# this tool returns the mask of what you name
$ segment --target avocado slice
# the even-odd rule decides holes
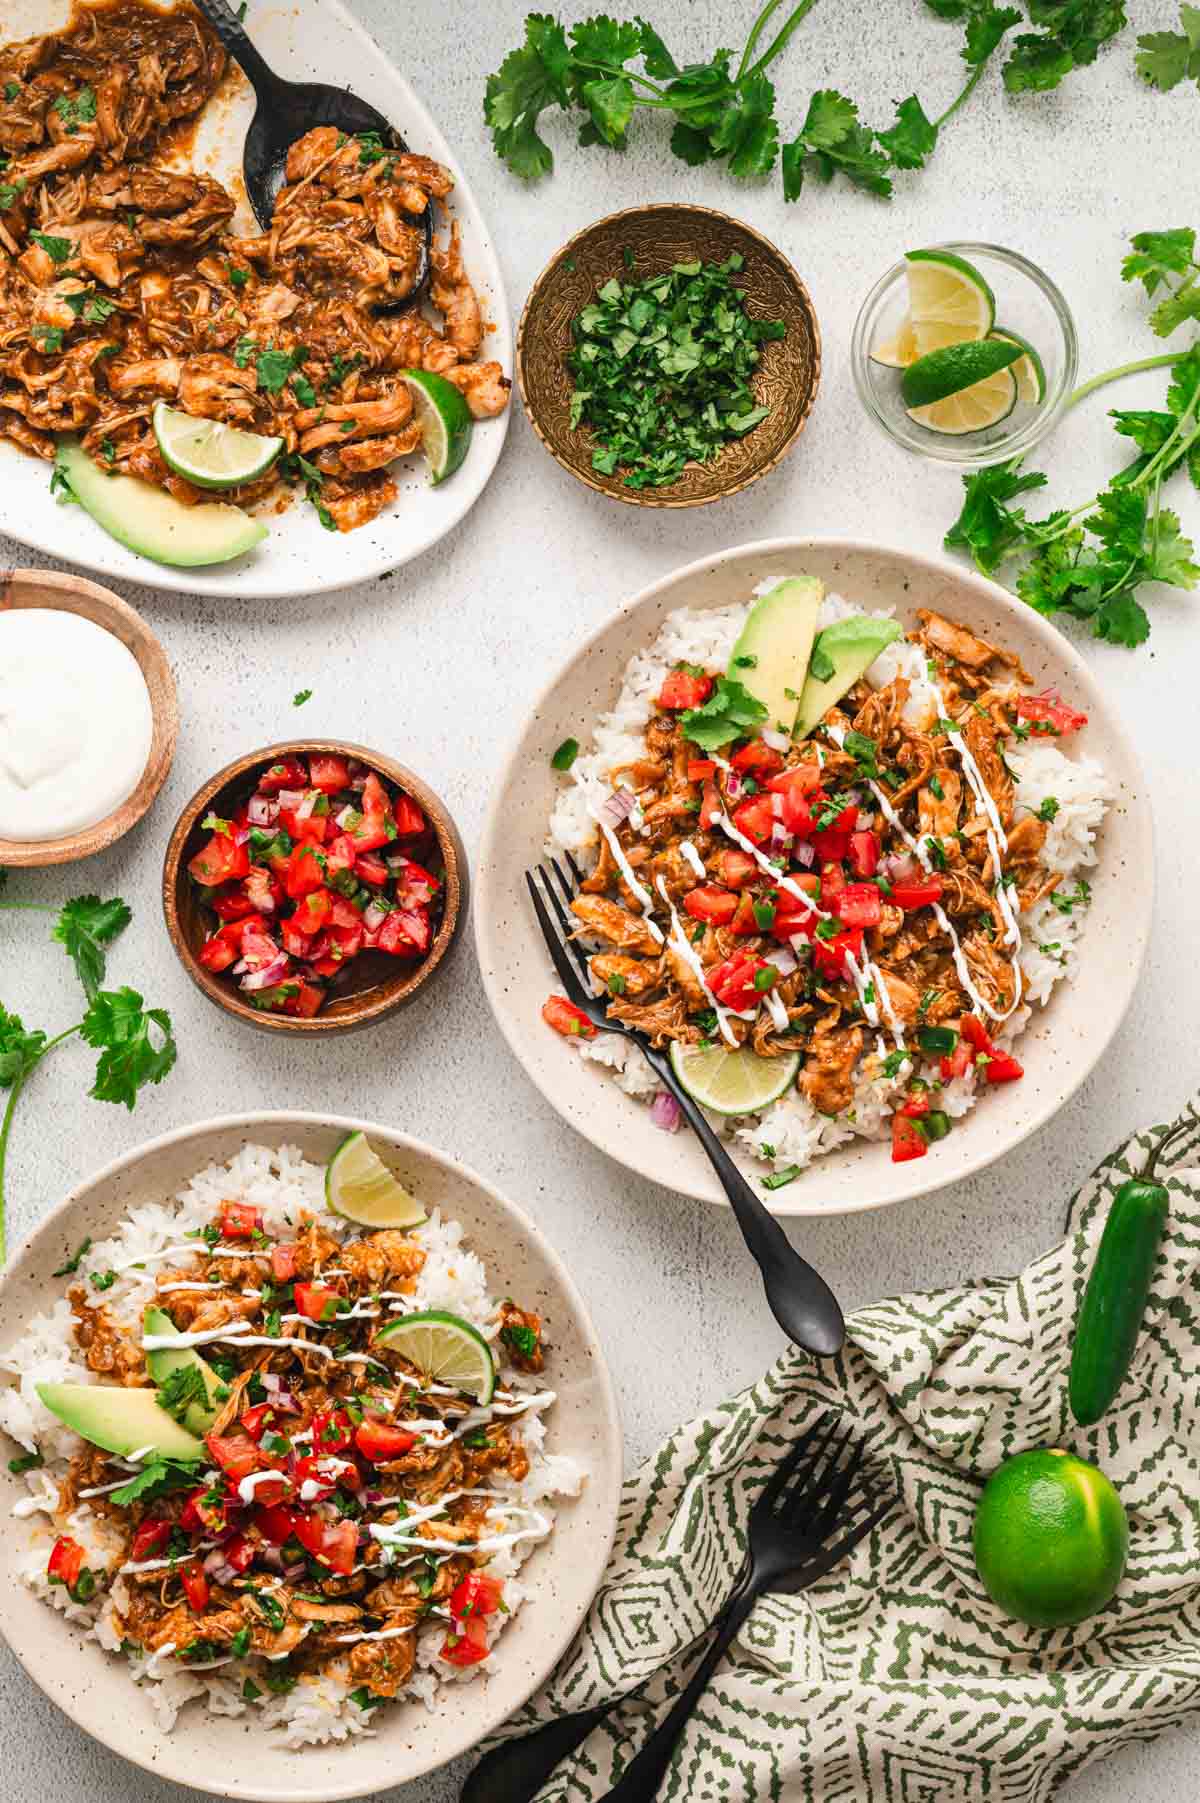
[[[825,588],[816,578],[800,577],[785,580],[755,601],[731,657],[729,675],[767,707],[766,727],[786,734],[792,731],[816,630],[817,615]]]
[[[208,1400],[206,1404],[195,1402],[189,1404],[183,1416],[183,1426],[200,1437],[210,1432],[222,1406],[218,1393],[223,1387],[221,1378],[193,1348],[185,1346],[177,1350],[166,1348],[147,1351],[147,1367],[156,1385],[162,1386],[174,1370],[186,1367],[196,1368],[202,1378]],[[156,1307],[150,1307],[145,1311],[144,1324],[146,1333],[161,1336],[178,1334],[178,1330],[168,1312]]]
[[[224,562],[247,552],[267,536],[267,527],[230,503],[207,502],[187,507],[167,492],[131,476],[107,474],[73,439],[59,439],[55,467],[75,498],[106,531],[132,551],[164,564],[190,567]]]
[[[835,705],[865,673],[878,655],[903,632],[897,620],[855,614],[835,623],[818,634],[814,642],[792,735],[799,740],[807,737],[829,709]]]
[[[83,1438],[109,1452],[124,1457],[148,1447],[159,1457],[185,1461],[198,1461],[205,1457],[205,1446],[160,1407],[150,1389],[61,1383],[40,1383],[36,1386],[39,1397],[48,1409]]]

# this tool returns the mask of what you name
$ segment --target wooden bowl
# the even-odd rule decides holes
[[[163,908],[169,935],[187,973],[210,1001],[251,1026],[269,1032],[315,1036],[336,1034],[370,1026],[407,1004],[436,976],[457,937],[465,912],[468,888],[467,856],[456,825],[439,797],[406,766],[356,743],[314,738],[281,742],[247,754],[224,768],[199,789],[182,811],[166,850],[163,874]],[[186,865],[208,838],[200,824],[210,811],[226,819],[253,793],[258,773],[281,758],[317,752],[360,759],[417,800],[435,829],[445,870],[444,912],[427,956],[415,965],[366,949],[334,980],[326,1006],[310,1019],[256,1010],[225,977],[208,971],[198,960],[212,917],[198,896]]]
[[[0,609],[52,609],[78,614],[109,632],[126,646],[138,663],[148,689],[152,713],[152,741],[147,764],[135,789],[117,808],[93,826],[59,838],[40,841],[16,841],[0,837],[0,866],[35,867],[67,863],[95,854],[117,841],[144,816],[159,792],[172,764],[178,733],[178,710],[174,679],[164,649],[141,616],[112,591],[78,575],[28,568],[0,571]]]
[[[704,207],[670,203],[631,209],[604,217],[572,238],[546,266],[529,295],[517,331],[516,369],[524,407],[535,433],[559,465],[596,492],[637,507],[679,508],[703,505],[738,492],[777,466],[803,431],[816,397],[821,371],[820,331],[811,298],[798,273],[776,245],[741,221]],[[570,409],[573,380],[565,361],[573,343],[572,320],[611,276],[645,278],[687,261],[723,262],[735,251],[745,259],[737,280],[752,318],[785,320],[787,336],[764,344],[752,384],[756,400],[772,412],[742,439],[733,440],[710,463],[688,463],[677,482],[665,488],[627,489],[618,473],[606,476],[591,467],[595,438],[587,427],[571,428]]]

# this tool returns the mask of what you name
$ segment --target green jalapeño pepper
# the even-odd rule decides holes
[[[1142,1323],[1159,1246],[1168,1211],[1168,1189],[1155,1175],[1159,1158],[1172,1143],[1200,1124],[1190,1118],[1162,1136],[1139,1174],[1124,1181],[1113,1199],[1078,1313],[1069,1377],[1069,1404],[1077,1423],[1088,1427],[1099,1420],[1112,1401],[1129,1369]]]

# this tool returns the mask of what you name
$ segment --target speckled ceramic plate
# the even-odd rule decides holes
[[[137,555],[119,544],[77,506],[62,506],[50,493],[47,465],[0,441],[0,527],[20,543],[113,578],[186,593],[266,598],[337,590],[393,570],[433,546],[460,522],[487,484],[503,447],[511,407],[497,419],[477,424],[467,462],[444,486],[432,488],[421,456],[403,459],[394,466],[399,496],[376,520],[348,534],[327,532],[302,498],[277,517],[265,515],[271,535],[251,552],[228,563],[193,569],[175,569]],[[378,108],[402,134],[414,152],[431,155],[454,173],[455,189],[445,210],[460,223],[465,261],[493,330],[485,349],[511,374],[512,324],[492,239],[452,148],[402,75],[339,0],[250,0],[245,24],[256,46],[282,77],[344,85]],[[235,70],[201,115],[189,164],[221,180],[239,200],[237,229],[257,230],[246,204],[241,176],[242,148],[255,103],[247,81]],[[69,16],[69,0],[6,0],[0,17],[0,39],[17,39],[62,28]]]
[[[248,1719],[216,1717],[189,1703],[170,1735],[157,1728],[149,1701],[132,1685],[123,1661],[105,1653],[25,1588],[17,1576],[27,1547],[26,1524],[13,1524],[8,1510],[25,1488],[7,1473],[11,1442],[0,1461],[0,1632],[44,1693],[98,1741],[157,1775],[208,1793],[266,1803],[322,1803],[387,1790],[468,1751],[518,1708],[547,1676],[579,1627],[601,1577],[613,1541],[621,1480],[622,1442],[615,1400],[601,1349],[579,1294],[564,1265],[529,1217],[467,1168],[397,1131],[355,1119],[277,1112],[224,1117],[175,1131],[112,1163],[68,1197],[18,1250],[0,1281],[0,1342],[9,1343],[27,1318],[51,1306],[65,1286],[51,1274],[84,1237],[103,1238],[133,1205],[167,1199],[208,1162],[227,1159],[246,1142],[296,1145],[308,1157],[323,1164],[346,1132],[364,1129],[422,1201],[461,1222],[497,1286],[509,1287],[544,1316],[553,1350],[550,1376],[560,1398],[547,1419],[552,1448],[583,1461],[589,1474],[580,1498],[560,1504],[555,1532],[522,1569],[531,1594],[503,1636],[493,1674],[482,1680],[448,1687],[433,1714],[415,1702],[380,1713],[374,1737],[290,1752]]]
[[[486,822],[475,882],[474,930],[485,987],[500,1027],[531,1080],[569,1123],[611,1157],[668,1188],[725,1206],[724,1195],[693,1136],[655,1129],[648,1108],[626,1096],[598,1064],[585,1064],[539,1019],[542,1002],[558,985],[527,897],[523,874],[542,854],[559,778],[549,763],[555,748],[569,736],[588,746],[597,716],[615,703],[629,657],[653,642],[667,615],[678,607],[716,607],[747,599],[758,583],[805,571],[867,609],[892,605],[908,623],[920,605],[942,611],[1020,654],[1037,688],[1054,683],[1090,716],[1082,747],[1103,764],[1116,790],[1101,836],[1093,899],[1079,942],[1079,973],[1036,1012],[1018,1044],[1025,1080],[993,1091],[921,1162],[891,1164],[888,1144],[858,1140],[815,1162],[799,1179],[765,1197],[776,1214],[790,1216],[848,1213],[885,1206],[963,1179],[999,1158],[1052,1117],[1081,1084],[1109,1046],[1132,998],[1148,943],[1153,895],[1153,846],[1150,804],[1136,752],[1108,695],[1062,633],[995,584],[956,565],[858,540],[776,539],[735,548],[674,571],[633,598],[576,652],[538,699],[497,781]],[[748,1160],[743,1165],[752,1182],[766,1170]]]

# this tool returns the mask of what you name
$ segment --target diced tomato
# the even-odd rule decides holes
[[[349,833],[356,851],[356,857],[389,844],[396,835],[391,820],[383,815],[368,816],[364,815],[357,824],[350,827]]]
[[[712,692],[714,685],[713,680],[707,676],[694,676],[685,670],[673,670],[666,676],[658,697],[659,708],[670,710],[694,709],[702,705]]]
[[[70,1591],[76,1586],[84,1566],[85,1556],[84,1548],[70,1536],[60,1536],[54,1544],[47,1565],[47,1578],[60,1582]]]
[[[239,889],[213,899],[211,905],[218,918],[225,922],[236,922],[257,911],[256,905],[244,890]]]
[[[250,1239],[262,1231],[262,1214],[260,1209],[250,1204],[224,1200],[221,1205],[220,1225],[223,1236],[233,1239]]]
[[[984,1070],[986,1081],[992,1085],[1020,1080],[1024,1074],[1023,1066],[1010,1054],[996,1051],[989,1058]]]
[[[201,1564],[197,1559],[190,1562],[181,1569],[180,1578],[188,1604],[194,1613],[199,1614],[205,1610],[210,1599],[210,1586]]]
[[[489,1656],[486,1622],[482,1616],[470,1616],[460,1625],[457,1634],[448,1635],[441,1649],[441,1658],[456,1666],[467,1667],[481,1662]]]
[[[1023,1068],[1014,1057],[996,1048],[979,1018],[971,1014],[964,1014],[959,1021],[960,1034],[973,1050],[977,1064],[988,1083],[1000,1083],[1015,1081],[1024,1076]]]
[[[271,1248],[271,1267],[274,1281],[281,1284],[291,1280],[297,1274],[299,1246],[291,1242],[275,1242]]]
[[[1053,736],[1068,736],[1088,724],[1088,715],[1073,708],[1063,700],[1058,690],[1052,686],[1037,695],[1020,695],[1016,708],[1017,719],[1031,724],[1035,733]]]
[[[325,993],[319,986],[300,979],[296,987],[296,992],[286,997],[281,1004],[282,1012],[304,1018],[311,1018],[319,1011],[325,999]]]
[[[758,877],[758,865],[750,855],[737,847],[729,847],[718,852],[714,860],[716,877],[724,887],[735,890],[741,890]]]
[[[774,774],[782,769],[783,758],[780,752],[760,738],[750,741],[733,754],[729,761],[734,769],[742,773],[750,772],[759,777]]]
[[[394,885],[393,898],[397,906],[403,909],[427,907],[434,901],[441,887],[439,880],[420,864],[405,858],[393,870]]]
[[[255,1548],[253,1542],[240,1533],[222,1547],[222,1555],[226,1564],[239,1574],[245,1572],[252,1563],[255,1556]]]
[[[282,1546],[295,1532],[297,1512],[288,1506],[276,1503],[269,1506],[258,1508],[253,1518],[253,1525],[267,1541],[273,1545]]]
[[[687,766],[687,775],[689,780],[701,782],[715,776],[716,766],[714,760],[702,759],[692,759]]]
[[[309,772],[308,785],[326,794],[334,794],[349,788],[351,779],[348,761],[337,755],[325,753],[311,753],[309,760]]]
[[[873,884],[863,883],[846,884],[837,896],[834,906],[839,919],[848,927],[869,928],[879,924],[882,913],[880,892]]]
[[[337,1487],[338,1475],[338,1465],[329,1454],[313,1454],[298,1460],[292,1475],[298,1495],[305,1485],[316,1486],[315,1491],[309,1490],[306,1495],[306,1500],[320,1500],[332,1494]]]
[[[336,1290],[318,1283],[296,1283],[294,1292],[297,1311],[312,1321],[328,1321],[335,1317],[340,1296]]]
[[[475,1616],[488,1616],[494,1614],[501,1606],[503,1594],[503,1582],[480,1571],[472,1571],[462,1578],[451,1593],[448,1606],[452,1617],[461,1623]]]
[[[295,846],[289,858],[285,883],[286,892],[290,898],[297,901],[324,886],[324,875],[323,860],[316,847],[307,841]]]
[[[297,930],[294,916],[281,922],[280,935],[284,951],[290,956],[297,959],[306,959],[311,956],[315,935]]]
[[[929,875],[923,879],[893,884],[889,899],[906,911],[911,911],[940,901],[943,893],[943,885],[941,879],[935,875]]]
[[[212,834],[208,842],[189,862],[188,870],[197,883],[207,887],[218,887],[226,882],[240,880],[248,874],[250,866],[246,845],[237,843],[231,833],[217,832]]]
[[[264,1460],[253,1440],[245,1433],[235,1432],[227,1435],[208,1434],[205,1439],[205,1444],[212,1458],[233,1485],[252,1473],[264,1468]]]
[[[239,1418],[239,1426],[257,1444],[265,1433],[274,1423],[279,1415],[275,1403],[268,1401],[247,1408]]]
[[[373,853],[363,853],[356,859],[355,874],[363,881],[379,888],[386,883],[389,875],[387,864]]]
[[[189,1533],[222,1533],[228,1525],[228,1504],[225,1498],[216,1496],[206,1487],[201,1487],[192,1492],[185,1502],[179,1518],[179,1527]]]
[[[848,849],[848,859],[852,872],[856,877],[863,878],[874,876],[877,870],[880,856],[880,845],[877,835],[872,830],[858,830],[850,835]]]
[[[723,803],[715,781],[710,780],[705,783],[702,795],[701,807],[698,818],[700,827],[705,830],[711,827],[720,817],[723,811]]]
[[[770,839],[775,823],[771,794],[763,793],[741,803],[733,812],[733,824],[750,842],[760,846]]]
[[[799,837],[808,838],[813,831],[813,815],[810,801],[812,786],[808,766],[798,766],[784,771],[768,780],[767,787],[770,792],[781,797],[780,821],[787,831]]]
[[[309,774],[302,763],[296,758],[288,757],[268,768],[258,779],[258,794],[272,797],[283,791],[303,790],[309,786]]]
[[[930,1103],[928,1090],[920,1089],[909,1094],[898,1110],[899,1114],[909,1119],[918,1119],[927,1116],[930,1111]]]
[[[849,952],[861,966],[863,952],[862,928],[853,927],[838,933],[830,938],[813,937],[813,962],[818,973],[839,979],[847,974],[846,956]]]
[[[564,998],[552,995],[544,1003],[541,1011],[543,1020],[556,1031],[567,1037],[592,1038],[598,1030],[582,1011]]]
[[[336,1572],[344,1575],[351,1572],[356,1561],[357,1545],[357,1529],[352,1521],[329,1522],[317,1515],[298,1515],[295,1524],[295,1534],[307,1551],[320,1562]]]
[[[328,835],[331,824],[327,815],[316,812],[301,813],[300,808],[282,807],[280,811],[280,823],[295,842],[309,842],[322,845]]]
[[[398,793],[392,807],[396,838],[418,838],[428,830],[428,823],[423,812],[416,802],[406,795]]]
[[[396,908],[389,913],[380,927],[377,944],[380,950],[396,956],[419,956],[428,950],[432,937],[431,923],[427,910],[420,908]]]
[[[892,1162],[905,1162],[924,1157],[930,1148],[928,1142],[915,1121],[900,1113],[892,1115],[892,1145],[891,1156]]]
[[[253,865],[244,882],[244,890],[247,898],[260,913],[271,914],[277,910],[284,896],[282,884],[271,872],[257,865]]]
[[[830,862],[823,865],[820,874],[820,892],[822,900],[828,911],[834,911],[837,899],[847,885],[845,872],[840,862]]]
[[[130,1550],[130,1559],[135,1562],[152,1559],[159,1549],[165,1545],[170,1536],[172,1523],[166,1519],[147,1517],[139,1525],[135,1533]]]
[[[291,917],[290,924],[294,930],[305,936],[313,936],[322,930],[332,917],[334,896],[328,889],[319,888],[311,891],[302,898]]]
[[[766,786],[773,792],[784,794],[793,791],[799,795],[814,797],[821,790],[822,774],[819,766],[811,761],[792,766],[769,779]]]
[[[943,1082],[949,1082],[966,1074],[973,1061],[973,1054],[967,1041],[960,1037],[951,1054],[940,1057],[940,1074]]]
[[[755,910],[755,897],[748,891],[742,891],[737,897],[736,911],[729,923],[729,931],[738,936],[750,936],[760,933],[763,929],[759,926]]]
[[[325,845],[326,870],[330,878],[342,871],[354,871],[358,854],[349,833],[339,832]]]
[[[248,921],[239,919],[227,922],[212,935],[201,948],[198,955],[200,964],[217,974],[228,969],[240,958],[243,931]],[[261,920],[256,915],[250,919]]]
[[[683,904],[684,910],[691,918],[715,925],[726,925],[731,921],[738,906],[737,898],[731,893],[712,885],[705,885],[690,891],[684,898]]]
[[[756,1005],[762,992],[755,987],[755,977],[760,972],[771,968],[765,960],[751,953],[738,951],[706,974],[706,981],[711,992],[722,1005],[736,1011]]]
[[[312,1420],[314,1454],[340,1453],[351,1445],[355,1425],[344,1409],[333,1409],[320,1411]]]
[[[364,1457],[373,1462],[385,1461],[400,1458],[416,1444],[417,1435],[384,1422],[367,1418],[357,1429],[355,1435],[355,1445]]]
[[[259,916],[242,923],[241,955],[250,970],[259,970],[276,961],[282,949],[266,928],[265,922]]]

